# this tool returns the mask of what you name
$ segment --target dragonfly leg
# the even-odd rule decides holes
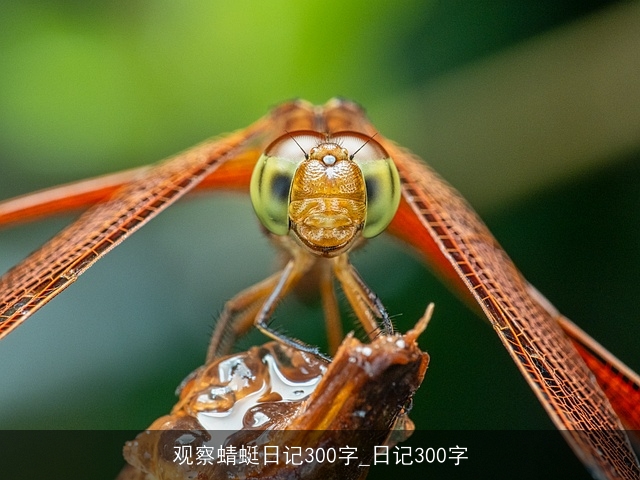
[[[292,339],[270,327],[269,323],[273,313],[280,299],[284,298],[316,262],[316,258],[307,253],[292,242],[282,241],[282,246],[291,253],[291,257],[284,269],[253,286],[248,288],[241,292],[226,303],[214,330],[209,346],[207,356],[207,363],[218,357],[228,354],[235,341],[247,332],[254,325],[266,335],[275,340],[300,350],[328,358],[320,354],[317,347],[312,347],[296,339]],[[335,305],[332,313],[331,300],[325,300],[328,296],[326,282],[332,289],[330,274],[330,269],[321,269],[321,288],[328,317],[335,317],[339,320],[337,302],[333,299]],[[340,337],[337,343],[341,341],[341,331],[335,337]],[[322,272],[327,270],[326,274]]]
[[[320,357],[328,361],[332,360],[329,357],[321,353],[317,347],[309,345],[297,339],[289,337],[278,331],[270,327],[269,323],[278,302],[298,283],[300,279],[313,265],[316,259],[299,250],[302,254],[298,254],[294,251],[294,257],[287,264],[283,270],[278,282],[276,286],[260,309],[259,313],[255,318],[254,324],[260,331],[269,337],[283,344],[297,349]]]
[[[250,329],[259,310],[276,286],[282,275],[281,271],[244,290],[225,303],[223,310],[216,324],[207,352],[207,364],[216,358],[228,354],[236,340]]]
[[[387,312],[378,296],[366,285],[360,276],[357,271],[349,261],[346,255],[341,255],[333,259],[333,269],[338,279],[349,302],[370,339],[375,339],[379,334],[381,328],[384,335],[392,335],[394,332],[394,328]]]
[[[338,349],[344,337],[340,315],[339,306],[334,287],[332,271],[328,262],[322,262],[322,266],[319,277],[319,286],[325,319],[329,349],[329,352],[334,355]]]

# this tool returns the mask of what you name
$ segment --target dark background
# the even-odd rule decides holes
[[[557,307],[637,371],[640,367],[637,349],[640,191],[640,9],[637,2],[560,1],[428,2],[278,2],[46,2],[30,1],[0,8],[0,199],[48,186],[157,161],[213,135],[243,127],[283,100],[298,96],[320,104],[336,94],[361,102],[380,131],[421,155],[474,205],[527,278]],[[173,406],[175,386],[204,359],[209,332],[225,300],[272,272],[275,257],[267,241],[261,237],[246,196],[222,194],[179,203],[164,213],[103,260],[0,345],[0,429],[143,429]],[[433,357],[425,382],[416,398],[412,417],[421,430],[553,430],[553,426],[489,326],[467,310],[395,241],[381,236],[353,257],[362,275],[382,299],[402,331],[411,327],[430,300],[436,303],[434,318],[420,343]],[[7,270],[73,219],[65,217],[0,231],[0,270]],[[322,315],[317,304],[305,305],[292,298],[278,311],[277,322],[311,343],[323,343]],[[120,468],[120,437],[96,450],[91,462],[108,479]],[[549,446],[548,455],[532,452],[541,470],[568,465],[573,475],[587,475],[568,451]],[[81,461],[53,454],[44,463],[58,459],[69,471]],[[4,468],[23,461],[0,453]],[[493,467],[501,458],[498,435],[495,458],[483,459]],[[0,432],[0,452],[12,438]],[[504,478],[514,477],[513,466],[504,468]],[[265,340],[254,334],[244,345]],[[38,465],[38,457],[28,456],[27,464]]]

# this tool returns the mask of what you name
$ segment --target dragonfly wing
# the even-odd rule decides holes
[[[140,167],[128,170],[79,181],[43,190],[0,202],[0,228],[13,224],[34,221],[54,215],[79,210],[85,210],[94,205],[108,200],[114,193],[125,185],[144,175],[149,167]],[[196,185],[193,190],[232,189],[248,191],[251,176],[256,159],[256,152],[252,149],[239,152],[219,163],[219,165]]]
[[[553,421],[563,434],[577,455],[597,476],[607,478],[640,478],[640,467],[619,420],[602,390],[595,381],[591,372],[559,325],[557,321],[529,292],[529,285],[477,215],[458,193],[418,159],[388,141],[384,145],[394,159],[401,177],[404,201],[401,205],[400,215],[418,222],[420,230],[402,235],[427,256],[434,257],[434,249],[438,250],[436,255],[450,264],[443,269],[446,277],[459,285],[461,280],[491,323],[499,337]],[[435,263],[443,263],[436,258]]]
[[[594,375],[598,383],[610,402],[626,429],[633,434],[640,432],[640,376],[631,369],[570,320],[559,313],[551,303],[533,286],[529,285],[529,293],[553,316]]]
[[[204,178],[229,159],[250,155],[256,161],[269,138],[273,136],[272,128],[276,125],[272,115],[265,117],[246,129],[217,140],[209,141],[154,166],[137,170],[135,178],[117,189],[107,200],[92,207],[75,222],[0,278],[0,339],[6,335],[42,306],[71,284],[89,267],[152,218],[193,188]]]
[[[623,363],[567,318],[560,315],[558,321],[563,330],[569,337],[589,368],[594,374],[599,384],[606,395],[626,428],[631,431],[640,432],[640,376]]]
[[[71,183],[38,191],[0,202],[0,226],[33,221],[54,215],[80,209],[85,209],[97,203],[105,201],[117,190],[142,174],[149,167],[142,167]]]

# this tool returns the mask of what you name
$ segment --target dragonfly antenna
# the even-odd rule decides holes
[[[352,153],[349,157],[350,160],[353,160],[354,156],[365,146],[379,133],[377,132],[376,132],[367,139],[367,141],[360,146],[356,151]]]
[[[285,130],[285,131],[289,136],[296,144],[300,149],[303,153],[306,160],[308,160],[309,157],[307,153],[301,146],[295,138],[289,131]]]

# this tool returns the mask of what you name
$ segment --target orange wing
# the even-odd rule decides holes
[[[557,319],[560,325],[572,342],[585,361],[590,370],[594,373],[599,384],[627,429],[636,433],[640,432],[640,376],[633,371],[619,360],[567,318],[560,315]]]
[[[618,419],[607,398],[594,379],[589,369],[560,327],[556,319],[529,293],[529,285],[469,205],[448,185],[422,163],[407,152],[390,143],[384,144],[395,160],[402,180],[404,200],[400,215],[419,223],[419,236],[410,235],[405,225],[400,229],[402,237],[426,255],[433,256],[433,251],[439,251],[436,262],[454,284],[461,286],[460,280],[490,321],[505,347],[556,425],[561,431],[579,458],[593,471],[606,478],[640,478],[640,470],[637,459]]]
[[[96,204],[105,202],[122,187],[136,180],[144,182],[144,178],[153,177],[156,170],[150,171],[149,167],[140,167],[47,189],[0,202],[0,226],[29,222],[75,210],[84,210]],[[185,193],[191,190],[230,189],[239,189],[248,190],[249,180],[259,152],[253,148],[246,151],[240,150],[222,161],[198,183],[184,190]],[[181,155],[172,160],[177,162]]]
[[[153,167],[134,170],[119,176],[109,176],[109,181],[101,187],[84,185],[84,194],[76,196],[81,202],[94,202],[115,190],[106,202],[98,204],[86,212],[74,223],[0,278],[0,338],[5,336],[51,299],[76,280],[85,270],[136,230],[191,189],[200,181],[221,165],[235,158],[242,160],[248,156],[257,159],[272,134],[271,127],[275,126],[272,116],[267,116],[246,129],[220,140],[205,143]],[[11,213],[22,210],[38,214],[37,201],[27,206],[23,199],[4,209],[7,218],[11,218]],[[76,206],[78,202],[69,201],[62,207],[69,208]],[[130,181],[119,188],[124,179]]]

